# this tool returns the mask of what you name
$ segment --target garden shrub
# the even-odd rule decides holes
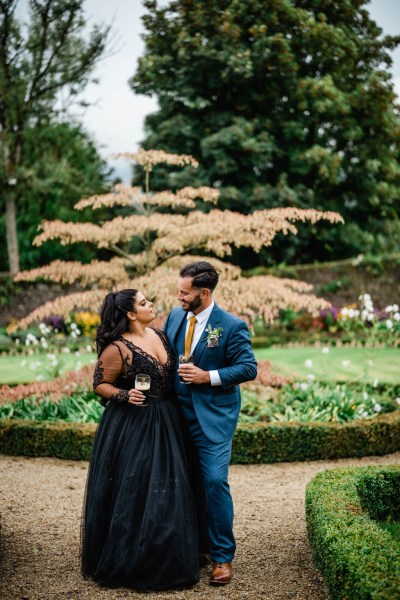
[[[400,520],[400,477],[398,472],[394,471],[383,471],[376,473],[365,473],[357,483],[357,489],[363,509],[367,511],[372,519],[376,520],[391,521]]]
[[[314,460],[387,454],[400,450],[400,410],[373,418],[344,424],[334,423],[286,423],[240,424],[233,439],[232,457],[231,462],[243,464]],[[52,456],[68,459],[88,459],[96,425],[60,422],[52,423],[24,420],[0,419],[0,452],[11,455]]]
[[[331,597],[335,599],[350,600],[394,600],[400,597],[400,545],[388,531],[384,531],[370,516],[370,511],[375,512],[374,506],[379,507],[378,514],[382,514],[380,508],[387,481],[394,490],[400,483],[400,465],[388,467],[350,467],[331,470],[319,474],[308,483],[306,489],[306,517],[308,537],[312,548],[314,561],[324,577]],[[365,490],[373,480],[377,482],[373,489],[368,492],[368,510],[366,509],[365,494],[361,500],[358,490]],[[387,509],[393,505],[389,501]],[[400,499],[397,495],[397,506]]]

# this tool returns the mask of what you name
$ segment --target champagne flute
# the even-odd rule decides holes
[[[179,364],[189,364],[194,365],[194,359],[193,355],[187,356],[184,354],[180,354],[178,360]],[[180,383],[185,384],[189,384],[192,383],[188,381],[184,381],[180,375]]]
[[[143,392],[144,393],[149,390],[150,390],[151,381],[151,377],[149,375],[145,374],[137,374],[135,378],[135,389]],[[143,404],[136,406],[147,406],[149,402],[143,402]]]

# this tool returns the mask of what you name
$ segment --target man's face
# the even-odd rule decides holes
[[[203,304],[202,297],[202,290],[197,288],[192,287],[192,277],[183,277],[178,279],[178,300],[181,302],[183,310],[187,312],[191,311],[195,313]]]

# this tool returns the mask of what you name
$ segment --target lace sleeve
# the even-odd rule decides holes
[[[129,390],[121,390],[113,384],[122,372],[123,368],[123,360],[120,348],[116,345],[110,344],[103,352],[96,365],[93,380],[93,389],[102,399],[101,404],[105,405],[108,399],[119,402],[128,401]]]

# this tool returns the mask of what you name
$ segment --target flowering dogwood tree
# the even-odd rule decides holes
[[[134,154],[126,153],[117,155],[137,161],[145,170],[145,189],[118,185],[109,193],[80,200],[74,208],[79,211],[87,208],[109,210],[111,217],[101,225],[85,222],[44,221],[34,243],[39,246],[49,240],[58,239],[62,245],[84,242],[93,244],[99,249],[106,249],[116,254],[110,261],[94,260],[89,264],[57,260],[45,266],[20,273],[16,276],[16,281],[34,281],[38,278],[66,284],[79,283],[82,287],[82,292],[71,294],[47,303],[35,310],[15,326],[24,327],[51,314],[59,314],[67,318],[74,309],[98,309],[106,293],[112,289],[131,287],[141,289],[147,297],[155,300],[160,315],[176,304],[176,285],[178,270],[183,264],[198,259],[193,253],[202,251],[221,273],[221,281],[216,292],[216,299],[223,307],[239,315],[250,323],[259,316],[267,322],[272,321],[281,308],[306,309],[312,312],[327,306],[327,302],[314,296],[309,285],[303,282],[269,276],[241,277],[239,268],[221,260],[231,254],[233,247],[248,247],[258,251],[271,244],[278,232],[297,234],[296,223],[326,220],[332,223],[344,222],[339,214],[311,209],[283,208],[256,211],[249,215],[216,208],[219,197],[218,189],[208,187],[184,187],[173,192],[168,190],[154,193],[150,191],[150,176],[154,166],[163,163],[169,165],[198,167],[198,163],[192,156],[169,154],[161,150],[141,150]],[[209,203],[213,207],[207,213],[198,209],[198,202]],[[130,250],[134,240],[136,251]]]

